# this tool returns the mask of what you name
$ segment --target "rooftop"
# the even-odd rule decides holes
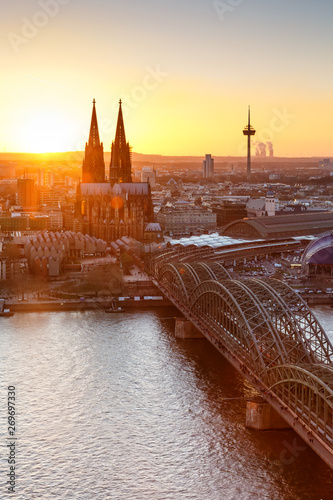
[[[171,239],[169,242],[172,246],[179,245],[186,247],[192,245],[197,247],[201,247],[208,246],[212,248],[217,248],[230,245],[234,245],[246,243],[250,240],[241,239],[237,239],[230,237],[226,236],[222,236],[217,233],[212,234],[204,234],[200,236],[194,236],[186,238],[186,237],[178,239]]]
[[[310,235],[319,234],[333,229],[333,212],[310,212],[310,213],[283,215],[262,217],[239,219],[228,224],[224,229],[224,235],[235,236],[239,235],[243,236],[267,238],[276,237]]]

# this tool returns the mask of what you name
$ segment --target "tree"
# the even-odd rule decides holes
[[[125,274],[129,274],[129,271],[130,269],[133,265],[134,261],[132,256],[126,253],[122,253],[120,258],[123,268]]]
[[[57,291],[62,293],[75,294],[78,296],[87,294],[97,296],[109,295],[114,296],[119,296],[122,292],[122,277],[118,267],[114,263],[101,266],[97,266],[78,277],[75,281],[65,283],[58,288]]]

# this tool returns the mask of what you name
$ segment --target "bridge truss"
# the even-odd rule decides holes
[[[252,384],[298,434],[333,468],[333,347],[325,332],[307,305],[297,293],[285,283],[273,278],[237,280],[232,279],[222,265],[216,262],[184,262],[181,254],[176,257],[174,253],[158,255],[150,261],[150,271],[158,287],[176,306]]]

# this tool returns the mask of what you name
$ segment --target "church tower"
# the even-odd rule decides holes
[[[112,187],[116,183],[132,183],[131,166],[131,150],[128,142],[126,144],[126,139],[124,125],[122,110],[122,103],[120,99],[119,105],[119,109],[117,125],[115,139],[112,144],[111,151],[110,174],[110,182]]]
[[[97,119],[96,110],[95,106],[96,102],[94,98],[93,103],[93,107],[90,131],[89,140],[85,147],[85,155],[82,167],[82,183],[105,183],[105,168],[103,147],[103,143],[100,142]]]

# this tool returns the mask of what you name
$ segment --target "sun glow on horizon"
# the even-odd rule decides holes
[[[236,105],[220,95],[219,89],[209,87],[211,91],[207,97],[203,91],[195,87],[191,91],[187,90],[189,84],[176,89],[171,85],[168,94],[163,87],[159,93],[148,95],[144,102],[138,102],[132,110],[133,103],[124,96],[123,107],[126,137],[135,152],[146,154],[152,154],[168,156],[203,156],[208,152],[216,156],[246,157],[246,142],[242,133],[247,117],[247,104],[244,99]],[[91,99],[83,98],[73,105],[69,97],[52,102],[52,91],[47,98],[42,100],[31,95],[28,103],[17,108],[7,123],[7,132],[11,137],[11,141],[3,144],[7,152],[17,152],[38,154],[83,151],[88,140],[92,108]],[[253,98],[251,121],[257,132],[255,141],[266,141],[268,137],[273,144],[275,157],[290,157],[331,156],[329,149],[330,134],[328,105],[324,107],[311,103],[306,106],[288,96],[284,104],[261,103]],[[114,106],[107,101],[105,94],[98,95],[97,116],[100,140],[104,143],[104,153],[110,153],[117,120],[118,103]],[[311,140],[303,140],[311,130]],[[320,131],[319,138],[315,133],[315,129]]]
[[[63,115],[59,113],[51,113],[47,110],[36,113],[26,124],[22,124],[20,137],[22,146],[22,150],[32,153],[39,153],[62,152],[75,149],[76,143],[70,144],[72,132],[70,129],[70,125]]]

